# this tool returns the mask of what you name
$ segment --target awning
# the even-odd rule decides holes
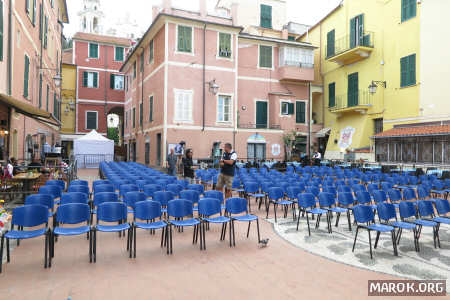
[[[316,137],[320,137],[318,138],[324,137],[330,133],[331,129],[332,128],[324,128],[322,129],[316,133]]]
[[[61,126],[61,123],[50,113],[41,109],[35,107],[22,101],[20,101],[10,96],[0,93],[0,103],[1,103],[9,107],[13,108],[19,113],[45,123],[56,126]]]

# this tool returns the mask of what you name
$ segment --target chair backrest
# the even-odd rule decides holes
[[[146,200],[144,201],[140,201],[135,204],[134,213],[134,215],[135,219],[146,220],[151,220],[162,217],[161,216],[161,205],[159,202],[150,200]],[[127,195],[130,193],[136,193],[134,192],[130,192],[125,195]]]
[[[390,189],[392,188],[392,183],[386,182],[381,182],[381,189],[386,192]]]
[[[54,205],[54,200],[50,194],[31,194],[33,195],[28,195],[25,200],[25,205],[35,205],[37,204],[46,206],[47,208],[48,209],[53,211]]]
[[[95,186],[94,185],[93,192],[94,190],[94,195],[98,193],[107,192],[115,192],[115,190],[114,185],[110,184],[100,184]]]
[[[211,216],[222,213],[221,212],[221,203],[218,199],[214,198],[202,198],[198,203],[198,211],[199,215],[207,216]]]
[[[88,186],[84,185],[73,185],[71,184],[68,189],[68,192],[79,192],[83,193],[87,195],[89,195],[90,191]]]
[[[353,186],[352,184],[352,189],[355,193],[359,191],[367,191],[364,185],[360,184],[354,184]]]
[[[118,196],[116,193],[112,192],[101,192],[94,195],[94,200],[93,202],[94,206],[98,206],[102,203],[107,202],[118,202]]]
[[[369,183],[367,189],[369,193],[373,195],[373,193],[375,190],[379,190],[379,187],[377,183]]]
[[[80,203],[71,203],[67,204],[59,205],[56,216],[57,222],[65,224],[78,224],[84,222],[90,222],[90,210],[89,205]]]
[[[168,191],[174,193],[175,195],[179,195],[179,194],[184,188],[183,186],[177,183],[171,183],[173,184],[168,184],[166,187],[166,191]]]
[[[369,222],[374,221],[374,214],[373,210],[370,206],[366,205],[356,205],[353,209],[354,214],[354,218],[357,223],[365,223]]]
[[[198,191],[200,193],[198,194],[203,194],[204,190],[204,189],[203,185],[199,184],[189,184],[187,187],[187,189],[192,190]]]
[[[299,194],[303,191],[302,190],[300,187],[296,186],[290,186],[288,187],[287,188],[287,196],[291,199],[296,199],[298,194]]]
[[[79,192],[70,192],[62,194],[61,199],[60,205],[73,203],[77,203],[88,204],[88,197],[85,193]]]
[[[79,180],[72,180],[70,183],[70,185],[84,185],[89,186],[89,185],[88,181],[84,180],[83,180],[77,179]]]
[[[140,191],[143,191],[145,185],[148,184],[147,181],[148,180],[144,180],[140,179],[141,180],[136,180],[136,182],[135,182],[137,186],[138,186]]]
[[[331,193],[324,192],[320,192],[319,195],[319,203],[320,207],[330,207],[334,205],[335,203],[335,198],[333,194]]]
[[[97,222],[100,221],[111,222],[126,221],[127,219],[127,208],[125,204],[120,202],[105,202],[100,204],[99,203],[97,210]]]
[[[371,200],[371,196],[370,196],[369,192],[357,192],[356,195],[356,199],[359,204],[370,204]]]
[[[403,199],[406,200],[416,200],[417,198],[415,190],[411,188],[408,188],[403,190]]]
[[[47,206],[42,205],[38,204],[33,204],[31,205],[27,205],[14,208],[12,218],[11,224],[14,225],[26,227],[33,227],[48,223],[48,210]]]
[[[161,206],[167,207],[169,201],[175,199],[175,195],[173,192],[167,191],[156,191],[158,192],[154,192],[152,199],[153,200],[158,202],[162,205]],[[189,198],[188,200],[190,200]],[[198,203],[198,200],[197,201]]]
[[[428,197],[429,197],[430,193],[422,186],[418,186],[417,189],[418,198],[420,199],[424,199]]]
[[[247,213],[247,200],[243,198],[235,197],[233,198],[228,198],[226,201],[225,208],[226,206],[226,212],[233,214]]]
[[[169,217],[182,218],[182,217],[191,216],[193,215],[193,205],[192,201],[185,199],[175,199],[168,202],[167,212]]]
[[[244,184],[244,186],[245,192],[250,193],[257,193],[259,188],[258,183],[253,181],[246,181]]]
[[[276,201],[282,199],[284,196],[284,192],[282,188],[280,187],[273,187],[269,189],[268,194],[269,199],[276,200]]]
[[[319,197],[318,196],[320,192],[320,189],[316,187],[311,186],[307,186],[309,187],[306,187],[306,192],[309,193],[313,194],[315,197]]]
[[[137,185],[133,184],[123,184],[125,185],[120,185],[119,189],[119,193],[121,197],[125,197],[123,196],[128,192],[135,191],[139,191],[139,187]]]
[[[337,195],[337,191],[336,187],[332,186],[327,186],[323,188],[323,191],[329,193],[333,194],[335,196]]]
[[[387,200],[387,196],[385,191],[383,190],[375,190],[373,196],[375,203],[379,203],[386,202]],[[391,201],[393,201],[392,198]],[[397,201],[396,199],[395,201]]]
[[[392,219],[396,219],[396,213],[395,206],[391,203],[384,202],[377,204],[377,209],[378,215],[380,219],[387,222],[388,221]]]
[[[46,183],[46,185],[55,185],[60,186],[63,191],[65,188],[65,181],[61,180],[58,180],[54,179],[52,180],[48,180]]]
[[[223,192],[215,190],[204,191],[204,197],[207,198],[213,198],[218,199],[222,204],[224,201],[224,197]]]
[[[354,198],[352,193],[339,193],[338,196],[338,200],[337,200],[340,205],[346,207],[354,204]]]
[[[302,193],[298,195],[298,205],[301,207],[306,209],[307,208],[315,207],[316,205],[315,197],[314,194],[310,193]]]
[[[192,202],[193,204],[198,203],[199,199],[200,199],[200,195],[198,191],[196,190],[184,190],[180,192],[180,198],[185,199],[186,199]]]
[[[346,185],[339,185],[338,188],[338,193],[342,193],[343,192],[347,193],[352,192],[350,187]]]
[[[94,180],[92,186],[94,191],[95,191],[95,187],[98,185],[106,184],[110,184],[112,183],[108,180]]]
[[[158,191],[162,191],[163,189],[164,188],[160,185],[156,184],[148,184],[144,186],[144,193],[145,193],[147,197],[152,197],[154,193],[154,192]]]
[[[404,202],[400,202],[399,207],[399,211],[401,219],[413,217],[417,216],[416,215],[416,210],[415,206],[413,202],[408,202],[402,201]]]
[[[432,201],[428,200],[420,200],[417,202],[419,215],[422,217],[434,217],[434,212],[433,205]]]
[[[444,199],[436,199],[436,204],[435,202],[436,208],[438,215],[445,215],[450,212],[450,203],[448,200]]]
[[[54,199],[60,197],[62,193],[62,190],[60,186],[56,185],[44,185],[46,186],[41,186],[38,193],[41,194],[48,194],[52,195]]]
[[[136,203],[147,200],[147,195],[146,197],[145,193],[137,191],[130,191],[132,192],[127,192],[124,197],[124,202],[130,207],[135,208]]]

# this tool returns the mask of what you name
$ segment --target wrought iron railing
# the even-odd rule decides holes
[[[336,110],[354,107],[361,106],[371,106],[372,104],[372,96],[369,91],[359,90],[355,93],[339,95],[335,96],[334,103],[329,103],[329,109],[332,110]]]
[[[359,46],[369,47],[374,48],[374,32],[365,32],[359,37],[351,38],[351,35],[347,35],[334,41],[334,46],[327,44],[326,47],[326,58],[329,58],[338,55],[351,49],[355,48]]]
[[[280,130],[281,128],[282,127],[278,124],[261,124],[255,123],[257,124],[252,123],[248,123],[242,124],[238,123],[238,128],[243,129],[265,129]]]
[[[114,161],[114,155],[112,154],[78,154],[80,155],[75,155],[75,160],[78,168],[98,168],[100,163],[104,161]]]

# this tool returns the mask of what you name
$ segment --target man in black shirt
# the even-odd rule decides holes
[[[232,150],[232,146],[230,143],[226,143],[224,148],[224,152],[222,158],[219,163],[221,168],[221,172],[218,178],[216,189],[221,191],[225,186],[225,197],[228,198],[232,197],[232,185],[234,177],[236,161],[237,157],[236,151]]]
[[[193,152],[191,149],[187,149],[186,152],[186,156],[182,161],[184,172],[184,178],[188,180],[190,184],[193,183],[194,183],[194,179],[195,175],[194,176],[193,162],[192,158],[193,156]]]

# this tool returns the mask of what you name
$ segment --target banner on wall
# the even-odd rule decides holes
[[[339,148],[344,149],[346,149],[350,147],[352,143],[352,139],[354,132],[355,134],[356,129],[352,127],[349,126],[341,130],[340,135],[339,143],[338,144]]]
[[[271,151],[273,156],[279,156],[281,152],[281,148],[280,144],[272,144]]]

